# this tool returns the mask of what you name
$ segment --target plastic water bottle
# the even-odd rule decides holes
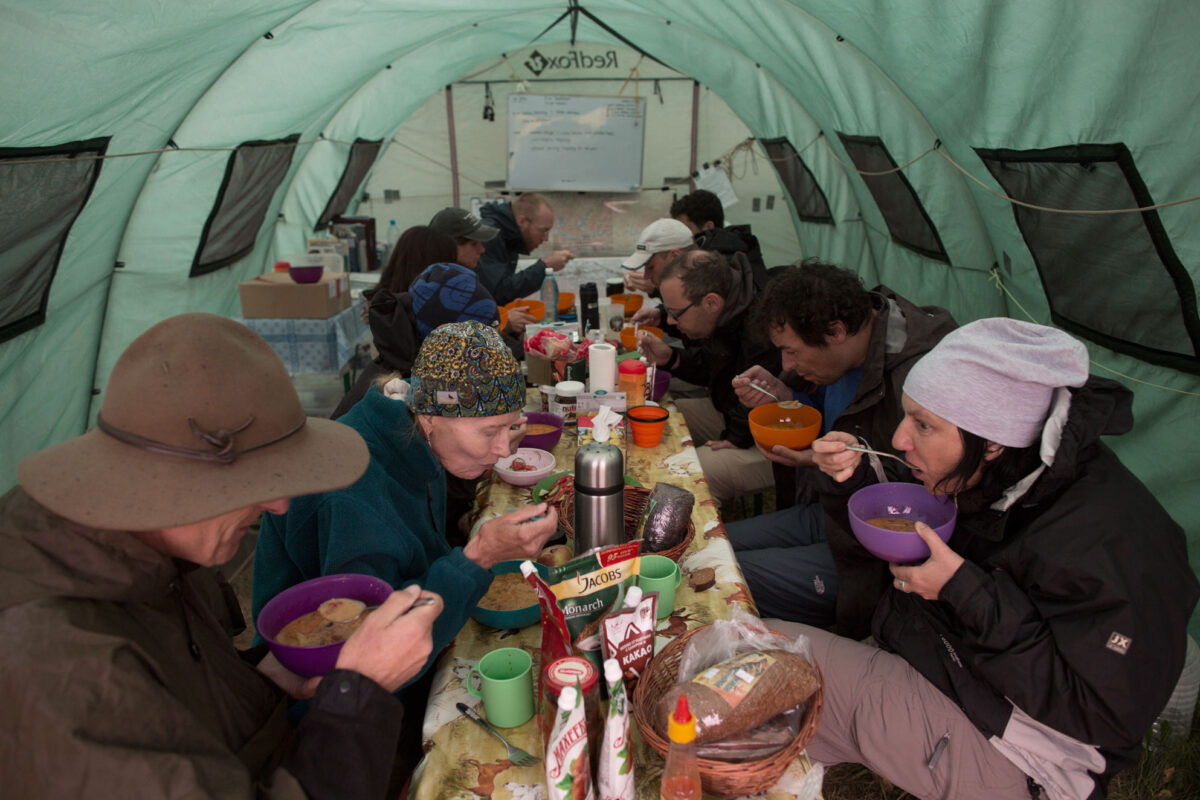
[[[544,321],[549,322],[557,321],[557,313],[559,298],[559,289],[553,268],[548,267],[545,271],[545,276],[540,291],[540,299],[545,305],[545,312]]]
[[[384,255],[381,263],[385,265],[390,258],[400,237],[400,231],[395,220],[391,220],[384,237],[385,245]]]

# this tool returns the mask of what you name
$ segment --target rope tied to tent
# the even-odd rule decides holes
[[[1162,385],[1139,379],[1121,372],[1105,365],[1092,358],[1089,352],[1089,363],[1094,366],[1122,379],[1149,387],[1185,396],[1200,397],[1200,393],[1188,391]],[[989,273],[989,280],[998,291],[1003,293],[1026,317],[1031,322],[1037,324],[1048,324],[1037,319],[1026,309],[1005,284],[998,267],[993,265]]]

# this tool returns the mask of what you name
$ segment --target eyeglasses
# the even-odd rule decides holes
[[[696,305],[696,302],[691,302],[682,309],[675,311],[664,306],[668,317],[675,319],[677,321],[689,310]]]

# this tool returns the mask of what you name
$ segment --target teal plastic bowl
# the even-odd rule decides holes
[[[511,610],[497,610],[481,608],[477,605],[471,613],[471,617],[481,624],[492,628],[504,630],[521,628],[539,622],[541,617],[539,603],[519,609]],[[513,572],[520,573],[520,566],[523,560],[518,559],[499,562],[491,570],[495,576]],[[537,562],[533,562],[542,580],[548,580],[548,568]]]

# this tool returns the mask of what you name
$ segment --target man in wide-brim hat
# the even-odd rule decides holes
[[[7,794],[20,797],[307,796],[382,796],[400,731],[401,707],[392,692],[416,674],[431,649],[430,629],[441,608],[441,598],[413,587],[393,594],[344,645],[333,672],[307,681],[287,671],[269,655],[255,670],[242,659],[229,638],[231,621],[241,616],[211,569],[231,559],[249,525],[265,510],[282,514],[293,496],[345,487],[359,478],[368,463],[367,447],[354,431],[336,422],[306,417],[282,363],[258,335],[232,320],[206,314],[186,314],[159,323],[133,342],[114,367],[94,430],[25,458],[18,466],[19,485],[0,499],[0,716],[0,769]],[[312,697],[312,708],[290,737],[283,689],[295,697]]]

